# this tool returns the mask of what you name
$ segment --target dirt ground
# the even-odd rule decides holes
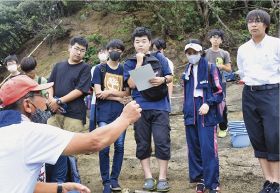
[[[263,180],[258,161],[254,158],[252,149],[251,147],[235,149],[231,147],[230,136],[225,137],[227,138],[219,139],[218,138],[220,166],[220,170],[221,192],[226,193],[257,193],[261,186],[262,186]],[[188,193],[195,192],[195,185],[189,183],[188,172],[187,153],[183,121],[183,117],[181,114],[171,115],[171,136],[172,146],[171,159],[169,163],[168,177],[171,188],[170,193]],[[127,131],[126,135],[124,160],[122,169],[119,180],[122,188],[129,188],[131,192],[142,189],[143,181],[144,176],[139,161],[135,156],[135,143],[133,130],[131,126]],[[98,154],[94,154],[90,155],[80,155],[78,164],[83,184],[87,185],[91,189],[93,193],[102,193],[102,185],[99,168]],[[229,120],[242,120],[241,105],[241,97],[242,85],[230,83],[228,86],[227,95],[228,97],[227,101],[229,110]],[[154,177],[158,177],[158,169],[155,157],[151,157],[151,165]],[[113,145],[110,152],[113,153]]]

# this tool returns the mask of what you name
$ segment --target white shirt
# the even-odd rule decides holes
[[[174,75],[174,65],[172,61],[170,59],[166,57],[166,58],[168,62],[169,67],[171,71],[172,75]]]
[[[256,45],[252,39],[247,42],[239,47],[237,57],[237,64],[239,69],[238,71],[242,80],[244,81],[246,85],[251,85],[249,86],[255,85],[274,84],[280,82],[280,39],[271,36],[265,35],[264,39]]]
[[[197,83],[197,78],[198,64],[194,64],[196,65],[193,65],[193,69],[194,83],[194,97],[203,97],[203,90],[201,89],[196,89],[198,82]]]
[[[0,193],[33,193],[41,167],[42,167],[43,163],[55,164],[57,160],[72,138],[74,133],[69,132],[49,125],[30,122],[31,121],[25,119],[19,124],[15,124],[0,128],[0,143],[1,141],[0,150]]]

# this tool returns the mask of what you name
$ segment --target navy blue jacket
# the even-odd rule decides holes
[[[203,90],[203,103],[207,103],[209,106],[209,110],[207,114],[202,116],[202,126],[212,126],[216,125],[222,121],[222,104],[223,98],[222,83],[222,79],[218,69],[215,64],[208,65],[207,60],[202,56],[198,65],[198,72],[197,77],[198,81],[197,88]],[[184,85],[184,107],[183,105],[184,121],[185,125],[195,125],[196,119],[195,115],[199,114],[194,112],[199,110],[195,108],[194,99],[193,95],[194,89],[194,80],[193,76],[190,72],[190,68],[192,64],[188,63],[182,77]],[[207,69],[211,66],[210,70]]]

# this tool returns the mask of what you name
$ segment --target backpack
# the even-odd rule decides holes
[[[168,88],[166,84],[160,84],[162,85],[152,87],[148,89],[141,91],[140,92],[143,97],[149,101],[157,101],[162,99],[167,96],[168,96]],[[144,58],[143,65],[151,64],[151,66],[156,75],[156,77],[161,77],[165,76],[163,74],[162,66],[156,56],[158,52],[154,53],[149,54],[151,55],[146,55]]]
[[[107,67],[106,64],[100,64],[101,78],[101,90],[103,91],[105,87],[104,88],[104,83],[105,75],[107,71]]]

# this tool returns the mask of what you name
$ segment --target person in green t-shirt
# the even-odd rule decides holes
[[[32,79],[36,81],[39,84],[43,84],[47,83],[47,79],[45,77],[39,76],[36,73],[37,61],[32,57],[25,57],[21,60],[20,64],[21,70],[28,76]],[[47,91],[45,90],[43,90],[42,93],[43,96],[47,95]]]

